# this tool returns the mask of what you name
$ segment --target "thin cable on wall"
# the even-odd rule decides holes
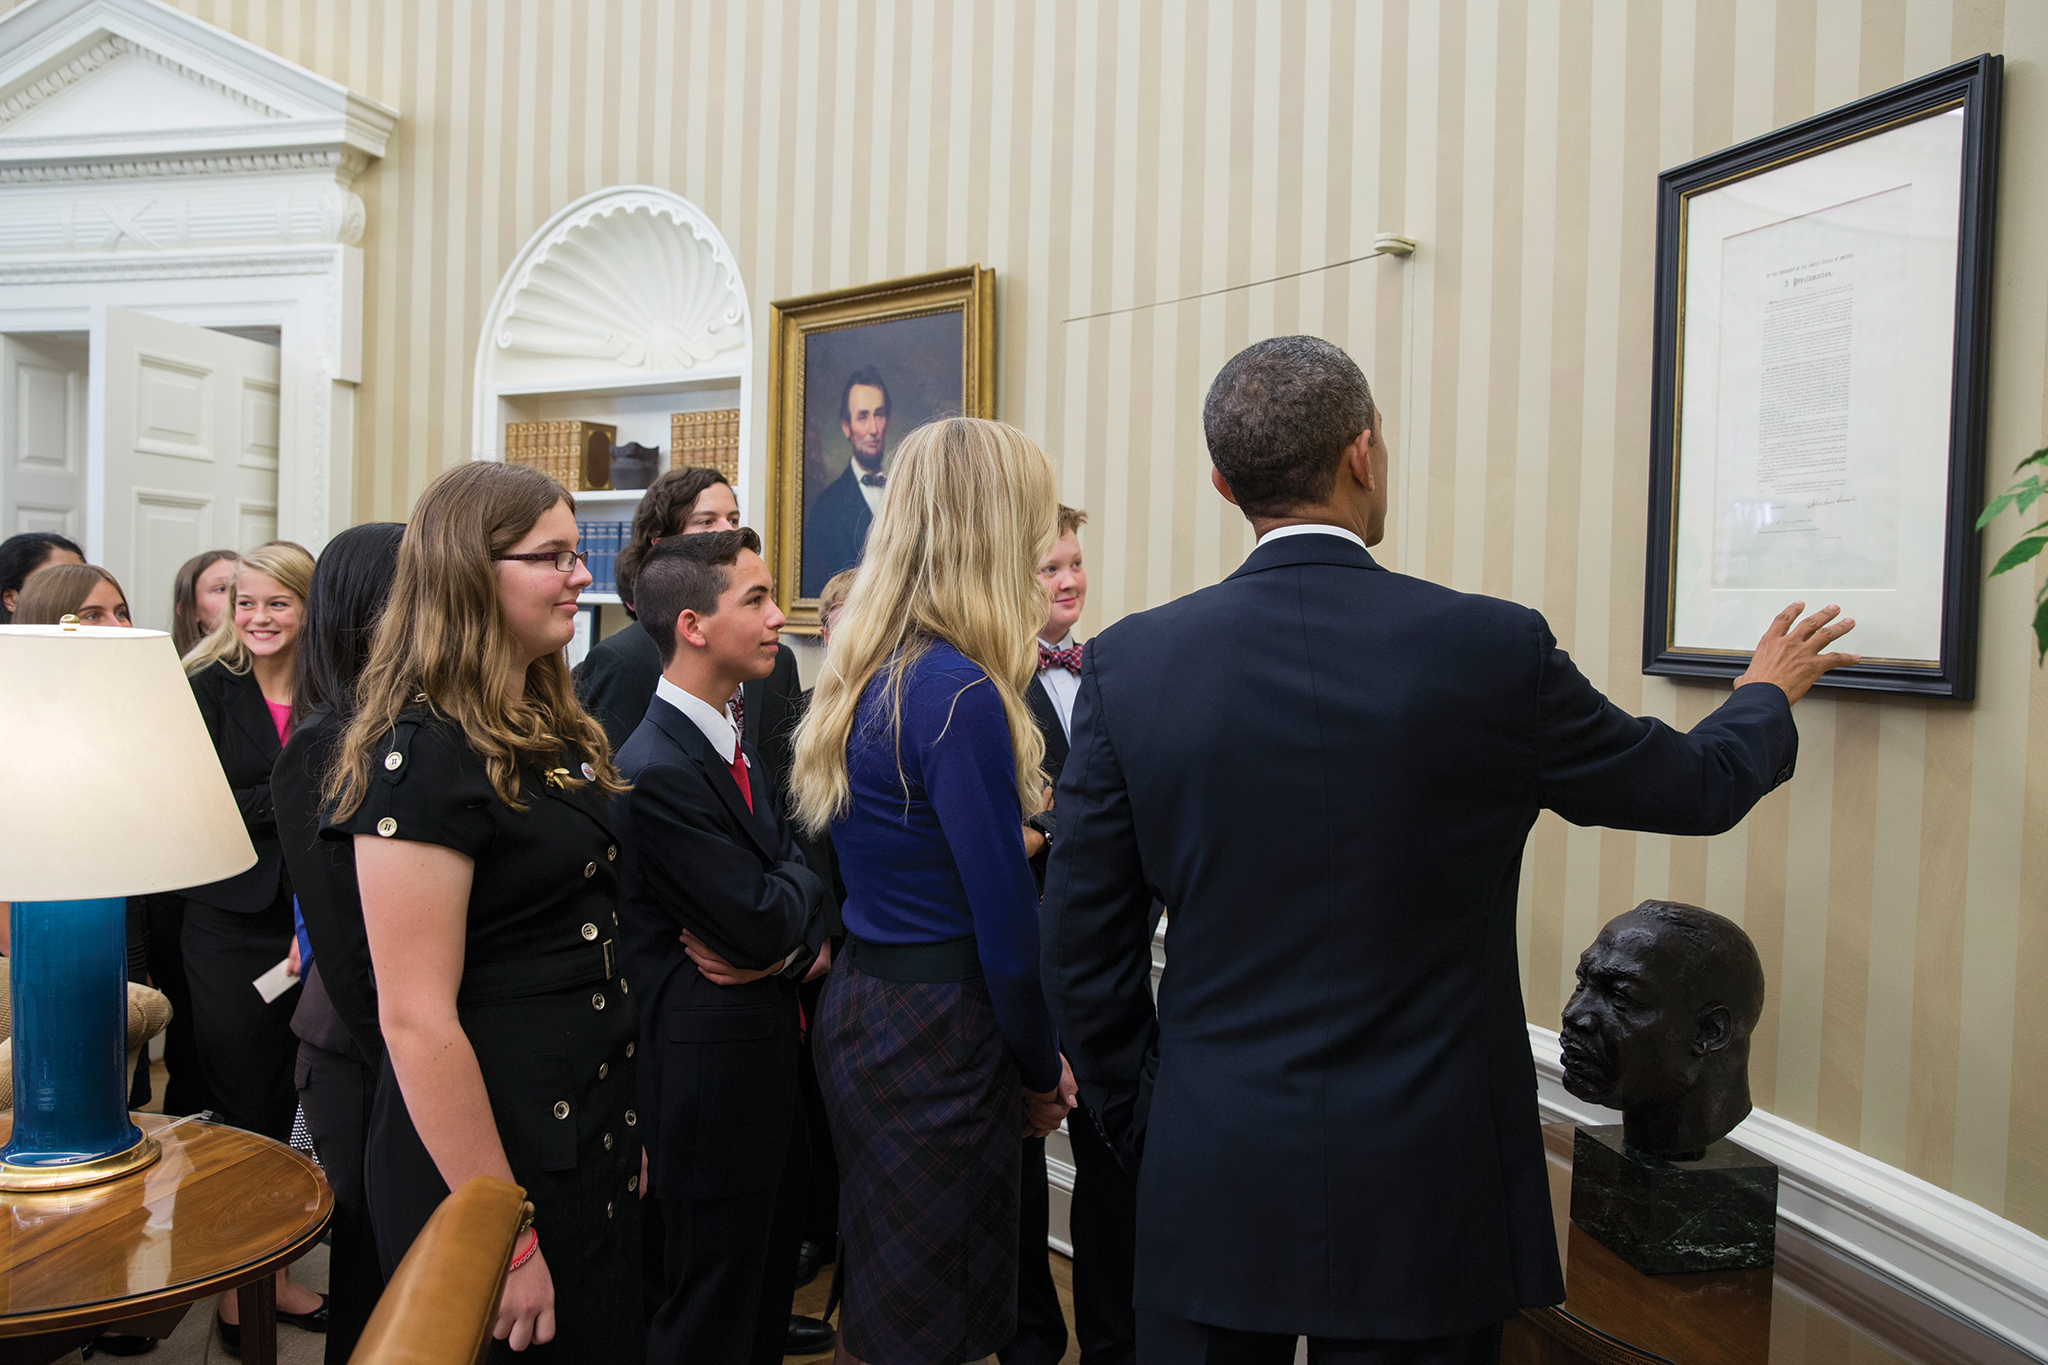
[[[1264,279],[1231,285],[1176,298],[1134,305],[1063,319],[1063,324],[1097,319],[1198,300],[1222,294],[1298,278],[1311,274],[1320,273],[1384,256],[1402,258],[1411,255],[1419,244],[1413,239],[1390,233],[1376,235],[1374,250],[1359,256]]]

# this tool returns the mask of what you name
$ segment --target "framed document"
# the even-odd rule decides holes
[[[1988,54],[1661,174],[1644,672],[1715,679],[1739,675],[1769,621],[1792,600],[1840,605],[1858,624],[1844,645],[1866,661],[1822,676],[1819,686],[1970,698],[1974,682],[1979,508],[1986,396],[1990,275],[2002,58]]]
[[[896,446],[912,429],[940,417],[994,415],[994,271],[972,266],[778,302],[771,305],[769,476],[777,600],[794,634],[816,633],[818,596],[832,576],[857,565],[882,499]]]

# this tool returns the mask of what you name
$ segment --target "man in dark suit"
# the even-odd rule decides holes
[[[620,836],[620,930],[625,972],[641,999],[640,1112],[645,1115],[649,1190],[663,1212],[665,1296],[649,1323],[649,1361],[773,1365],[785,1352],[804,1204],[808,1150],[797,1100],[798,984],[809,970],[823,970],[824,888],[804,865],[758,757],[742,743],[724,705],[742,680],[766,676],[777,653],[781,616],[752,530],[667,539],[642,562],[636,587],[644,626],[664,656],[664,668],[646,717],[619,753],[619,767],[634,786],[612,803],[612,821]],[[809,1350],[830,1347],[828,1330]]]
[[[818,494],[805,517],[802,550],[801,592],[804,597],[816,598],[832,576],[859,563],[873,518],[880,512],[885,490],[885,440],[889,417],[888,394],[880,373],[872,366],[862,366],[849,377],[842,391],[840,426],[853,454],[845,471]]]
[[[1083,667],[1042,916],[1045,990],[1083,1094],[1127,1158],[1141,1152],[1136,1290],[1140,1361],[1289,1361],[1302,1334],[1324,1361],[1495,1361],[1505,1318],[1563,1297],[1518,976],[1515,913],[1522,846],[1540,809],[1583,823],[1698,836],[1726,830],[1793,770],[1797,736],[1789,708],[1822,672],[1854,657],[1819,652],[1852,625],[1827,609],[1792,627],[1799,603],[1773,622],[1730,699],[1686,735],[1612,707],[1576,669],[1535,611],[1384,571],[1366,550],[1384,532],[1388,462],[1366,378],[1340,349],[1310,337],[1262,341],[1227,363],[1203,411],[1216,488],[1249,518],[1261,543],[1229,580],[1114,625],[1091,641]],[[1148,909],[1155,899],[1173,907],[1169,957],[1155,1009],[1148,987]]]
[[[1135,1172],[1126,1171],[1084,1104],[1070,1112],[1064,1125],[1075,1172],[1069,1216],[1075,1329],[1083,1365],[1127,1365],[1135,1356],[1135,1323],[1131,1304],[1136,1208]],[[1078,534],[1087,519],[1084,511],[1062,505],[1058,510],[1056,541],[1038,565],[1038,577],[1048,599],[1047,617],[1039,633],[1037,672],[1024,697],[1046,744],[1043,766],[1048,784],[1056,788],[1069,750],[1070,729],[1084,651],[1072,634],[1085,606],[1088,578]],[[1066,1333],[1045,1257],[1049,1214],[1044,1140],[1026,1140],[1020,1206],[1019,1334],[1001,1365],[1029,1365],[1047,1351],[1054,1361],[1065,1351]],[[1041,890],[1058,812],[1054,808],[1027,825],[1023,836]]]

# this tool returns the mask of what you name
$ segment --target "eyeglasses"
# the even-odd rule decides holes
[[[577,550],[518,553],[493,556],[497,560],[507,560],[540,563],[550,563],[555,570],[565,574],[572,573],[579,564],[587,564],[588,552]]]

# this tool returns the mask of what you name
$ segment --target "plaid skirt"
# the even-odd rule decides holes
[[[987,987],[979,978],[952,984],[905,984],[865,975],[843,960],[835,963],[816,1029],[821,1088],[841,1168],[840,1225],[844,1243],[841,1339],[850,1354],[872,1365],[945,1365],[982,1359],[1005,1347],[1015,1334],[1022,1110],[1020,1078],[1001,1041]]]

